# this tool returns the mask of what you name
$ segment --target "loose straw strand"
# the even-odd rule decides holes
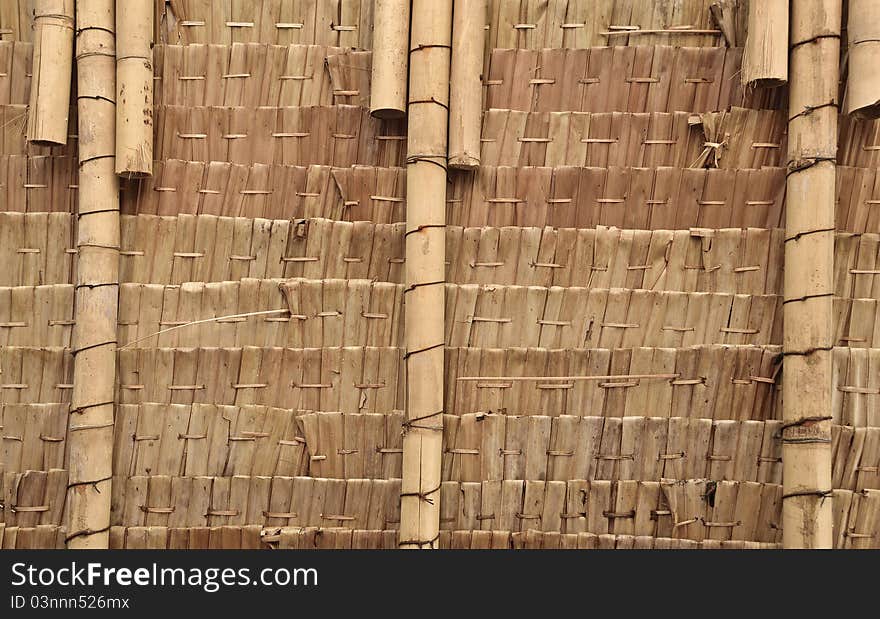
[[[155,332],[132,341],[118,348],[119,351],[154,337],[173,331],[195,325],[216,322],[222,320],[260,316],[284,313],[288,313],[290,310],[286,308],[280,309],[229,315],[216,317],[194,321],[171,327]]]

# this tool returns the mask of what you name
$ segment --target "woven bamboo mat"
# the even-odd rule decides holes
[[[67,471],[60,469],[52,469],[47,471],[31,470],[19,473],[6,471],[0,477],[0,497],[0,519],[6,526],[33,527],[40,525],[61,525],[65,502],[68,480]]]
[[[344,527],[354,529],[395,529],[399,519],[400,480],[346,480],[309,477],[174,477],[153,475],[149,477],[114,478],[111,523],[118,526],[166,526],[171,527],[236,525]]]
[[[32,37],[32,31],[31,24],[32,20],[31,13],[30,0],[6,0],[0,4],[0,41],[23,41],[30,42]]]
[[[535,112],[714,112],[736,106],[775,109],[781,107],[783,90],[743,90],[739,76],[742,62],[742,49],[718,47],[631,46],[622,47],[599,47],[577,50],[552,49],[536,50],[496,50],[492,52],[486,87],[486,109],[505,109]]]
[[[3,40],[3,35],[0,35],[0,104],[28,104],[30,90],[32,55],[32,44],[20,41]]]
[[[226,476],[297,476],[309,474],[309,455],[295,411],[261,406],[218,406],[209,404],[179,405],[144,404],[140,405],[119,405],[117,412],[114,452],[114,473],[121,476],[143,475]]]
[[[69,350],[64,348],[0,346],[0,404],[19,404],[64,403],[69,402],[72,385],[73,360]]]
[[[65,549],[65,532],[62,527],[54,525],[39,525],[35,527],[24,527],[10,526],[0,523],[0,549]]]
[[[156,0],[156,41],[182,44],[209,43],[230,44],[236,42],[254,42],[280,44],[311,44],[368,48],[372,39],[372,0],[217,0],[209,2],[202,0]]]

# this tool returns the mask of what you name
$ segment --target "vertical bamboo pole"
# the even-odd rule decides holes
[[[77,215],[77,242],[78,254],[75,301],[75,324],[73,337],[74,375],[68,438],[70,479],[67,495],[67,548],[107,548],[109,535],[116,362],[116,337],[120,224],[117,177],[115,173],[115,37],[114,0],[76,0],[77,25],[76,43],[79,132],[79,211]]]
[[[74,18],[74,0],[34,0],[34,29],[32,77],[27,132],[27,141],[41,145],[63,145],[67,143],[72,69]]]
[[[153,0],[116,0],[117,33],[116,80],[116,173],[125,177],[134,178],[152,175],[153,143],[153,68],[152,50],[154,5]]]
[[[846,111],[859,117],[877,119],[880,115],[880,3],[875,0],[849,0],[848,29],[848,77],[846,101]]]
[[[371,114],[375,117],[384,119],[401,118],[405,115],[406,107],[409,40],[410,28],[410,0],[374,0],[374,19],[371,88]]]
[[[765,87],[777,87],[788,81],[789,0],[760,0],[749,2],[748,28],[741,75],[743,84]]]
[[[488,4],[488,0],[454,0],[450,93],[449,148],[449,164],[451,168],[472,169],[479,167],[481,138],[483,91],[481,76],[483,69]]]
[[[437,548],[439,533],[439,499],[444,398],[445,244],[449,82],[452,17],[452,0],[414,0],[410,48],[411,72],[409,87],[408,121],[405,322],[407,388],[406,432],[403,439],[403,467],[401,499],[400,547],[405,548]]]
[[[838,102],[841,18],[842,0],[793,0],[791,7],[791,72],[789,114],[789,168],[787,190],[784,291],[783,454],[783,543],[786,548],[831,548],[832,542],[831,456],[832,369],[833,323],[832,316],[836,165],[838,138]]]

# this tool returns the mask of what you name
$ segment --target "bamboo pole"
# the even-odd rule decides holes
[[[74,372],[68,439],[69,457],[69,485],[67,495],[67,547],[76,549],[107,548],[109,537],[116,360],[116,336],[120,224],[117,177],[115,173],[115,37],[114,0],[76,0],[77,24],[76,46],[79,131],[79,209],[77,222],[77,247],[78,251],[73,342]]]
[[[74,0],[34,0],[34,29],[32,75],[27,132],[27,140],[38,145],[62,145],[67,144],[72,70],[74,18]]]
[[[152,176],[153,144],[153,73],[152,42],[153,34],[153,0],[116,0],[117,32],[116,77],[116,173],[129,178]]]
[[[481,77],[483,68],[488,6],[487,0],[454,0],[450,93],[449,150],[449,165],[454,169],[476,169],[480,163],[480,154],[482,119],[483,89]]]
[[[789,0],[761,0],[749,2],[748,27],[741,74],[743,84],[764,87],[777,87],[787,82],[788,76]]]
[[[875,0],[849,0],[848,29],[848,76],[846,100],[846,112],[861,118],[880,119],[880,3]]]
[[[383,119],[402,118],[406,112],[408,60],[408,51],[410,28],[410,0],[374,0],[374,20],[371,86],[371,114],[375,117]]]
[[[838,106],[841,0],[796,0],[792,3],[790,100],[789,107],[789,170],[787,188],[784,288],[783,457],[783,543],[786,548],[830,548],[832,544],[831,444],[833,315],[833,253],[835,230],[835,184],[838,135]]]
[[[406,431],[403,438],[403,466],[401,500],[400,547],[405,548],[437,548],[439,535],[444,383],[446,175],[450,56],[452,21],[452,0],[414,0],[412,13],[411,72],[409,87],[408,120],[405,322],[406,364]]]

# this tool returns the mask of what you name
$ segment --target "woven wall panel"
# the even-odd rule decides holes
[[[503,0],[493,0],[490,4],[490,31],[488,44],[489,48],[521,48],[532,49],[555,48],[578,48],[608,45],[673,45],[677,46],[698,45],[703,46],[724,45],[724,40],[709,12],[710,0],[687,0],[683,2],[659,3],[648,0]],[[653,34],[645,33],[633,34],[632,29],[649,30],[676,29],[678,32]],[[745,15],[738,13],[735,32],[745,33]],[[710,33],[689,33],[679,30],[686,27],[695,30],[710,30]]]
[[[263,529],[260,525],[245,526],[185,527],[179,528],[157,527],[125,527],[117,526],[111,527],[109,535],[109,549],[242,549],[253,550],[271,548],[261,540]]]
[[[32,37],[32,33],[31,0],[4,0],[0,5],[0,41],[31,41]]]
[[[751,347],[697,347],[685,349],[653,349],[558,351],[539,349],[485,350],[477,349],[448,349],[446,361],[446,393],[447,411],[459,415],[470,413],[504,413],[510,415],[562,415],[614,417],[651,416],[764,421],[776,418],[778,389],[775,384],[778,370],[778,349]]]
[[[73,237],[73,221],[68,213],[22,213],[0,212],[0,264],[4,265],[0,272],[0,285],[21,285],[62,284],[72,282],[75,254],[71,252],[74,244]]]
[[[31,470],[23,472],[13,472],[7,471],[0,475],[0,521],[8,526],[33,527],[40,525],[61,525],[68,482],[67,470],[54,469],[46,471]]]
[[[784,165],[785,145],[782,141],[785,124],[784,116],[776,112],[735,108],[730,112],[703,114],[704,125],[714,123],[711,128],[701,126],[699,117],[686,112],[635,114],[622,112],[600,113],[565,112],[533,113],[491,109],[484,115],[482,165],[537,166],[622,166],[651,167],[655,166],[753,168]],[[709,143],[721,143],[727,134],[731,136],[723,150],[705,145]]]
[[[62,527],[55,525],[39,525],[35,527],[24,527],[10,526],[0,523],[0,548],[7,550],[17,549],[21,550],[30,549],[65,549],[65,532]]]
[[[403,165],[405,149],[405,126],[402,121],[381,121],[371,117],[368,109],[351,106],[263,108],[254,109],[242,108],[161,106],[157,110],[155,156],[160,159],[177,159],[201,161],[227,161],[235,163],[267,163],[301,165],[318,164],[346,167],[357,164],[388,166]]]
[[[659,481],[663,478],[694,478],[781,483],[781,444],[776,436],[780,423],[632,417],[623,418],[474,415],[448,416],[444,419],[443,481],[473,482],[512,479],[560,481],[582,479]],[[310,475],[337,478],[399,478],[402,469],[400,460],[402,412],[390,416],[331,413],[310,413],[300,417],[306,444],[312,459]],[[384,457],[392,450],[399,452],[395,459]]]
[[[77,120],[75,106],[70,108],[69,115],[68,143],[64,146],[56,146],[52,147],[29,145],[26,140],[27,116],[28,104],[0,104],[0,156],[13,155],[56,155],[68,157],[75,157],[77,150]]]
[[[740,227],[778,228],[784,220],[785,173],[783,168],[739,169],[556,167],[519,168],[508,166],[483,166],[478,173],[452,172],[447,195],[447,221],[452,226],[542,226],[592,228],[600,224],[633,229],[671,229]],[[206,214],[287,219],[313,217],[379,223],[403,222],[405,210],[406,186],[404,169],[363,166],[331,169],[325,166],[252,165],[171,160],[156,163],[154,178],[125,184],[122,196],[122,212],[165,215]],[[0,161],[0,181],[10,200],[6,210],[32,210],[67,210],[75,198],[75,164],[66,158],[33,161],[13,156]],[[837,228],[856,233],[880,233],[880,183],[875,169],[839,167]]]
[[[249,348],[149,349],[126,348],[118,352],[118,402],[122,404],[158,403],[242,405],[253,404],[302,410],[319,410],[349,412],[384,412],[402,409],[404,382],[400,377],[402,372],[401,350],[394,348],[355,348],[313,349]]]
[[[770,266],[779,263],[782,250],[782,230],[724,229],[723,230],[627,231],[613,228],[577,229],[447,227],[447,280],[461,284],[604,287],[741,294],[781,294],[781,270]],[[403,275],[403,225],[319,220],[296,221],[219,218],[213,216],[122,217],[122,281],[173,284],[191,281],[234,281],[243,278],[368,279],[401,283]],[[836,297],[880,300],[880,236],[839,234],[836,242]],[[43,259],[47,259],[45,282],[66,283],[67,261],[57,277],[49,272],[48,259],[42,253],[16,253],[21,246],[21,221],[27,237],[36,241],[26,245],[42,247],[44,215],[10,216],[9,264],[19,260],[22,275],[4,283],[35,283],[24,278],[36,277]],[[51,216],[49,238],[56,224],[59,235],[64,236],[62,216]],[[53,249],[53,258],[70,256],[63,240]]]
[[[46,348],[16,347],[4,345],[0,347],[0,405],[12,404],[62,403],[69,402],[72,385],[73,358],[69,350],[62,348]]]
[[[111,518],[111,525],[140,526],[196,527],[232,525],[295,526],[321,526],[357,529],[390,529],[398,527],[400,480],[337,480],[308,477],[205,477],[133,476],[126,478],[114,478]]]
[[[778,544],[754,542],[710,540],[699,542],[693,540],[624,535],[586,533],[568,534],[530,530],[523,532],[515,532],[480,530],[441,531],[438,542],[440,549],[470,550],[489,549],[503,550],[516,549],[600,549],[604,550],[623,549],[712,549],[742,550],[747,549],[774,549],[782,546]],[[309,527],[303,528],[285,528],[275,531],[267,531],[262,540],[272,548],[304,550],[315,549],[397,549],[397,531],[357,531]]]
[[[343,89],[339,83],[334,84],[332,78],[335,74],[324,66],[329,56],[338,55],[344,49],[317,45],[298,45],[284,46],[253,43],[228,45],[170,45],[153,48],[157,59],[161,54],[162,66],[157,63],[157,75],[161,77],[156,86],[155,104],[198,106],[242,106],[250,108],[262,106],[324,106],[354,103],[352,97],[337,96],[334,91]]]
[[[191,406],[144,404],[139,406],[119,405],[116,416],[113,473],[120,476],[153,475],[218,476],[246,475],[263,476],[296,476],[309,474],[308,452],[293,411],[260,406],[227,407],[197,404]]]
[[[506,109],[536,112],[707,112],[727,110],[731,106],[779,108],[783,91],[779,89],[744,90],[738,75],[742,65],[742,49],[719,47],[630,46],[626,47],[600,47],[578,50],[548,49],[540,50],[496,50],[492,53],[487,84],[486,109]]]
[[[212,215],[169,217],[140,216],[122,218],[122,240],[121,279],[126,282],[179,284],[190,281],[234,281],[244,277],[271,278],[291,277],[368,279],[401,282],[403,278],[403,225],[373,225],[368,222],[342,222],[318,219],[296,221],[218,217]]]
[[[312,44],[364,48],[370,48],[372,37],[372,0],[255,0],[248,2],[233,0],[156,0],[156,41],[185,44],[198,43],[216,43],[228,45],[235,42],[254,42],[278,44]]]
[[[44,470],[59,469],[65,466],[65,450],[68,427],[68,408],[66,404],[1,404],[0,409],[0,433],[3,439],[0,445],[0,463],[6,472],[19,473],[31,470]]]
[[[78,168],[76,160],[68,156],[24,155],[0,156],[0,196],[3,200],[0,204],[0,210],[18,212],[75,212],[77,198]]]
[[[24,42],[3,40],[3,35],[0,35],[0,104],[28,104],[29,101],[33,45]]]
[[[618,167],[612,164],[609,169],[596,162],[597,167],[482,167],[475,173],[454,174],[448,195],[447,220],[452,224],[470,226],[545,226],[587,228],[603,225],[634,229],[670,229],[744,227],[776,228],[782,226],[785,183],[784,169],[768,168],[759,170],[695,169],[676,167],[644,168]]]

